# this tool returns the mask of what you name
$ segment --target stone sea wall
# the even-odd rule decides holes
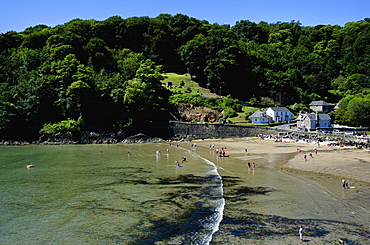
[[[253,126],[248,126],[228,124],[199,124],[177,123],[178,122],[170,124],[174,134],[173,138],[176,139],[190,140],[197,139],[220,138],[254,137],[262,135],[269,135],[299,139],[305,139],[317,141],[330,141],[340,145],[355,146],[359,148],[370,148],[370,137],[358,137],[351,135],[328,134],[322,133],[285,130],[274,128],[268,128]]]
[[[259,127],[248,126],[228,124],[201,124],[181,123],[173,122],[170,127],[173,131],[173,138],[178,138],[190,140],[195,139],[220,138],[245,137],[255,136],[261,134],[276,134],[279,132],[276,130],[269,130],[265,128]]]

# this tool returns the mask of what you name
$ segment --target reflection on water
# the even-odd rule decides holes
[[[0,244],[87,244],[149,244],[160,241],[173,244],[189,243],[207,244],[216,230],[221,219],[224,202],[222,195],[222,182],[213,164],[186,150],[164,144],[144,144],[140,145],[109,145],[45,146],[12,146],[0,147],[1,166],[0,181],[2,223],[0,227]],[[185,156],[187,160],[181,168],[175,166],[175,161],[180,159]],[[25,168],[30,162],[36,166],[31,169]],[[156,156],[156,151],[162,152]]]

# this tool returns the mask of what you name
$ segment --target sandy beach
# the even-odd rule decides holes
[[[195,151],[205,158],[215,162],[223,179],[226,204],[223,220],[211,244],[300,244],[298,230],[301,224],[304,228],[304,244],[342,244],[370,244],[370,153],[363,149],[337,146],[332,146],[330,142],[312,142],[283,139],[279,143],[274,139],[263,139],[256,137],[254,138],[222,139],[192,141],[197,143]],[[217,152],[224,148],[227,157],[218,157]],[[347,180],[348,188],[342,188],[342,179]],[[255,169],[248,167],[248,162],[255,165]]]

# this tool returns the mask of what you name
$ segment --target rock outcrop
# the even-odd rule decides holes
[[[182,104],[177,105],[177,111],[172,114],[173,118],[178,121],[189,122],[207,122],[211,123],[218,122],[221,117],[222,119],[222,113],[219,112],[219,111],[208,108],[207,107],[197,106],[190,104],[180,103]]]

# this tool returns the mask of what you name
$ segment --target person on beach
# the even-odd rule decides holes
[[[178,161],[176,159],[175,164],[178,168],[180,166]]]
[[[303,228],[304,227],[300,226],[299,231],[300,241],[303,242]]]
[[[247,147],[245,150],[245,153],[249,152],[248,151]]]
[[[255,163],[252,163],[252,168],[254,171],[255,167]]]
[[[307,155],[305,153],[303,157],[305,162],[307,162]]]
[[[128,151],[128,155],[129,157],[131,153],[129,152],[131,151]]]
[[[313,156],[311,152],[310,151],[309,155],[312,159],[313,157]]]
[[[346,188],[346,184],[347,184],[345,179],[342,179],[342,186],[344,190]]]
[[[248,169],[250,169],[251,165],[250,161],[249,163],[248,161]]]

